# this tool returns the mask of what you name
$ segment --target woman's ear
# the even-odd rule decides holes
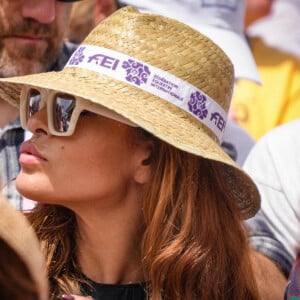
[[[144,184],[148,182],[150,178],[152,169],[152,165],[154,148],[154,142],[149,140],[145,141],[142,141],[138,143],[136,151],[136,164],[134,176],[135,181],[140,184]]]

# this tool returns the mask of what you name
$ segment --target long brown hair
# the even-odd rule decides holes
[[[41,243],[42,250],[46,257],[46,262],[48,273],[50,292],[50,299],[60,299],[62,294],[68,293],[80,294],[79,282],[85,282],[76,259],[76,241],[77,225],[75,216],[73,212],[66,208],[58,205],[38,204],[31,213],[27,215],[29,220],[34,228]]]
[[[153,170],[152,179],[145,189],[143,207],[145,222],[145,230],[141,244],[141,254],[143,267],[148,284],[149,300],[217,300],[234,299],[253,300],[259,298],[249,258],[247,238],[238,208],[232,196],[232,192],[224,179],[228,177],[226,166],[221,163],[215,162],[184,152],[154,138],[140,129],[133,129],[133,133],[139,138],[153,139],[155,145],[152,158],[146,162],[152,164]],[[51,289],[52,300],[64,293],[79,293],[79,283],[85,281],[76,260],[76,220],[73,212],[60,206],[39,204],[29,217],[41,240],[47,259]]]
[[[237,205],[233,199],[231,190],[226,183],[226,166],[221,163],[211,161],[179,150],[165,143],[161,143],[157,156],[157,164],[154,168],[153,180],[145,194],[144,206],[146,229],[143,240],[142,248],[145,270],[151,284],[152,299],[159,300],[178,300],[245,299],[259,299],[258,293],[249,258],[249,251],[246,234]]]

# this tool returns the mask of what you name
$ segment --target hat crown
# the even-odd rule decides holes
[[[221,49],[205,36],[188,26],[175,20],[152,14],[144,14],[131,7],[125,7],[116,12],[108,18],[102,21],[100,25],[95,28],[82,43],[106,48],[123,53],[169,73],[193,85],[205,93],[213,99],[227,112],[229,107],[232,94],[234,76],[233,67],[228,57]]]

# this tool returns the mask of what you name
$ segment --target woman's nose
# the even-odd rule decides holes
[[[48,108],[44,107],[41,109],[28,119],[27,124],[27,129],[36,135],[43,135],[41,134],[48,135],[49,133],[48,126],[47,113],[47,109]]]

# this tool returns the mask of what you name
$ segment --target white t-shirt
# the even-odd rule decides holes
[[[251,243],[255,243],[255,248],[260,249],[271,246],[275,256],[277,251],[285,260],[295,259],[300,249],[300,119],[287,123],[272,130],[260,139],[252,149],[244,165],[244,169],[255,181],[259,189],[262,199],[260,212],[250,220],[249,224],[251,231]],[[268,239],[263,237],[259,229],[266,227],[279,242],[283,245],[285,249],[275,249]],[[272,256],[271,252],[266,254]],[[288,253],[284,254],[285,250]]]

